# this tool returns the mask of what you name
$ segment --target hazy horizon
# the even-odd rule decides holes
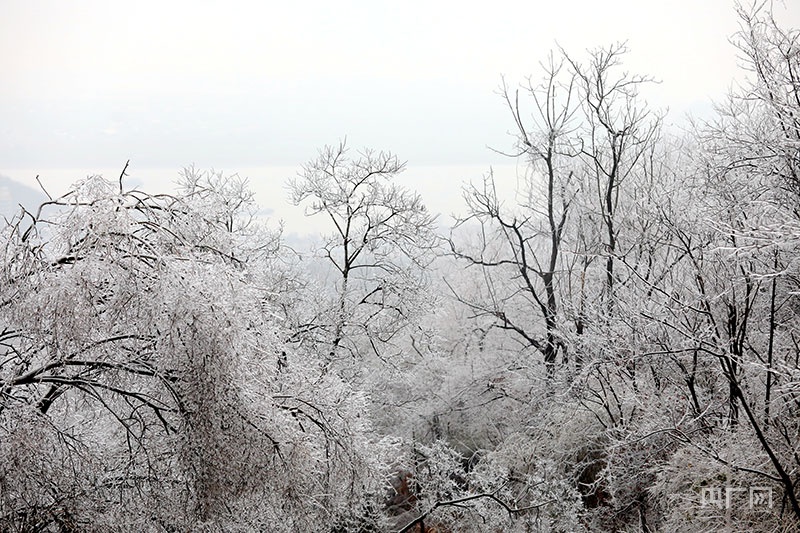
[[[449,224],[454,213],[463,215],[466,211],[462,197],[462,188],[470,182],[478,183],[490,170],[494,173],[500,196],[508,200],[513,200],[517,178],[524,175],[524,168],[514,163],[501,165],[408,165],[405,171],[396,178],[395,182],[419,193],[430,212],[440,215],[441,224]],[[305,217],[302,207],[291,206],[285,182],[300,170],[300,166],[269,166],[233,168],[205,168],[195,165],[198,171],[218,171],[226,175],[236,174],[247,179],[261,213],[274,223],[285,220],[287,233],[309,234],[327,231],[326,219]],[[0,177],[4,176],[16,183],[45,196],[36,180],[37,174],[43,186],[52,197],[66,193],[70,185],[91,175],[100,175],[111,181],[117,180],[125,162],[118,168],[85,169],[81,168],[41,169],[7,169],[0,167]],[[124,179],[126,187],[140,189],[150,193],[171,192],[182,168],[140,168],[132,161]]]

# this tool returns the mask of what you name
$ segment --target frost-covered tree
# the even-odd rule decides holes
[[[741,28],[733,40],[752,76],[717,107],[717,117],[697,126],[698,148],[695,153],[694,220],[681,224],[676,217],[671,220],[682,254],[683,284],[672,287],[661,318],[669,353],[684,373],[687,395],[703,431],[692,437],[682,434],[683,442],[704,452],[729,478],[746,474],[781,493],[782,504],[795,523],[800,519],[797,489],[797,415],[795,395],[798,380],[795,258],[798,244],[792,228],[797,226],[796,154],[798,145],[795,119],[800,111],[795,73],[798,67],[798,33],[781,28],[763,4],[748,9],[738,6]],[[720,432],[731,432],[730,439],[720,439]]]
[[[324,373],[316,355],[286,345],[287,333],[269,303],[272,292],[264,263],[274,254],[279,238],[246,222],[249,194],[238,179],[188,171],[179,194],[151,195],[94,177],[80,182],[69,194],[46,203],[37,213],[23,213],[3,229],[4,259],[0,273],[0,373],[0,446],[4,460],[0,470],[0,523],[5,530],[144,530],[148,529],[307,530],[322,526],[347,528],[355,521],[380,520],[373,510],[379,500],[382,445],[373,442],[364,412],[366,399],[333,375]]]
[[[480,227],[478,249],[466,246],[451,235],[450,246],[455,256],[486,272],[487,280],[484,296],[476,299],[464,293],[455,295],[492,327],[505,330],[542,355],[549,378],[553,375],[558,355],[565,350],[559,331],[562,310],[561,291],[565,249],[565,226],[575,194],[575,160],[580,152],[580,141],[577,135],[575,75],[567,71],[566,60],[551,56],[541,83],[530,82],[523,89],[535,105],[530,126],[519,104],[519,89],[512,94],[504,85],[502,94],[516,126],[515,156],[522,158],[528,166],[521,190],[517,191],[517,207],[508,207],[498,195],[493,175],[489,172],[481,185],[468,187],[464,194],[470,215],[457,222],[456,229],[476,222]]]
[[[383,359],[385,348],[403,328],[426,308],[423,293],[426,284],[425,269],[432,259],[431,250],[435,243],[434,217],[428,212],[419,195],[395,183],[395,179],[406,166],[392,153],[364,150],[352,158],[344,142],[338,145],[324,147],[316,158],[305,164],[298,176],[288,183],[294,205],[306,204],[306,215],[324,217],[330,220],[331,232],[324,236],[320,252],[336,275],[333,303],[328,309],[324,308],[309,323],[302,326],[328,347],[328,360],[359,359],[371,354]]]

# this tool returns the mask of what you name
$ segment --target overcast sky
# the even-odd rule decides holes
[[[702,113],[711,98],[720,97],[737,75],[735,51],[727,39],[738,28],[732,0],[593,0],[464,2],[427,0],[395,2],[342,0],[337,1],[267,2],[221,1],[1,0],[0,9],[0,173],[30,184],[34,175],[52,169],[118,169],[130,158],[133,168],[178,169],[188,164],[232,170],[270,166],[296,166],[314,156],[318,148],[346,136],[352,145],[392,150],[413,166],[438,165],[486,166],[503,161],[485,147],[508,148],[513,124],[496,92],[503,74],[512,84],[533,73],[556,42],[577,56],[587,48],[626,40],[631,51],[625,63],[629,70],[662,80],[644,94],[654,106],[670,106],[675,121],[688,109]],[[776,18],[786,25],[800,27],[800,2],[792,0],[790,7],[775,1]]]

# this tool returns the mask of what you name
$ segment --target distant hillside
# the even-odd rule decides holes
[[[0,175],[0,217],[4,217],[9,218],[18,213],[20,204],[31,210],[37,208],[46,198],[42,192],[12,180],[6,176]]]

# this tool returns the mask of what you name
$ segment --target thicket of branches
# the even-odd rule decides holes
[[[405,164],[390,152],[348,150],[344,143],[322,149],[289,184],[290,200],[330,224],[311,255],[284,246],[280,232],[262,225],[243,179],[187,169],[175,195],[155,195],[125,188],[124,172],[115,182],[92,176],[33,211],[23,209],[2,226],[0,287],[0,529],[10,531],[795,531],[800,523],[800,176],[800,32],[779,27],[766,7],[738,8],[741,29],[732,40],[746,69],[744,82],[688,133],[675,134],[639,95],[650,79],[624,71],[625,47],[618,44],[576,56],[557,49],[525,83],[500,86],[515,143],[506,151],[527,169],[513,200],[499,196],[492,172],[462,191],[468,213],[447,232],[415,194],[398,183]]]

